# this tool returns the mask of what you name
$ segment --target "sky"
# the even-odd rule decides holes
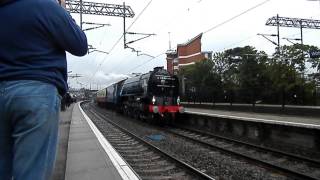
[[[277,30],[275,27],[265,25],[266,21],[270,18],[277,15],[284,17],[314,19],[320,19],[320,1],[300,0],[210,0],[125,0],[126,5],[130,6],[135,13],[135,17],[126,19],[127,28],[132,24],[128,31],[138,33],[154,33],[155,35],[130,45],[148,56],[144,55],[140,56],[128,49],[124,49],[123,40],[123,18],[106,16],[83,15],[83,22],[105,23],[111,25],[94,30],[86,31],[88,43],[97,49],[102,51],[109,52],[109,54],[94,52],[82,57],[77,57],[67,53],[68,69],[72,75],[77,74],[81,76],[77,78],[69,78],[69,86],[73,88],[82,88],[101,89],[118,80],[126,77],[132,73],[144,73],[149,71],[158,66],[163,66],[166,68],[165,52],[169,49],[169,38],[171,41],[171,46],[174,51],[177,45],[186,42],[201,33],[204,33],[202,37],[202,51],[206,51],[221,52],[227,49],[249,45],[270,55],[275,52],[275,46],[262,37],[257,35],[258,33],[271,34],[276,34]],[[304,29],[304,44],[313,45],[320,47],[319,34],[320,36],[320,30]],[[300,29],[296,28],[280,28],[280,38],[300,38]],[[86,0],[88,1],[122,5],[124,1],[114,0]],[[263,4],[262,5],[226,23],[219,25],[224,22],[259,4]],[[127,35],[128,41],[140,38],[142,36],[134,35]],[[79,14],[72,14],[73,18],[79,23]],[[281,39],[281,45],[285,44],[290,45],[286,40]],[[88,28],[90,25],[84,25],[83,28]]]

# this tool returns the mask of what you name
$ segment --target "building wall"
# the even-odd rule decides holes
[[[187,65],[193,63],[199,62],[205,58],[203,54],[201,53],[195,55],[194,56],[182,57],[179,58],[179,66]]]
[[[180,44],[177,46],[177,50],[176,52],[172,52],[172,51],[167,53],[167,70],[168,70],[170,74],[177,74],[179,67],[184,66],[185,66],[199,62],[206,58],[206,53],[202,53],[201,50],[201,42],[202,34],[199,34],[199,35],[184,44]]]
[[[173,59],[172,58],[168,58],[167,56],[167,69],[170,74],[173,74]]]
[[[197,62],[201,61],[204,57],[201,52],[201,39],[202,35],[197,36],[197,37],[186,44],[184,45],[178,45],[177,50],[179,60],[179,64],[180,66],[186,64],[192,63],[193,62]]]

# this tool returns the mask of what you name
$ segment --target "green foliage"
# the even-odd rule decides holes
[[[310,104],[315,96],[315,92],[316,82],[320,80],[319,72],[320,68],[320,63],[319,59],[314,59],[306,58],[305,54],[311,50],[318,50],[318,47],[303,45],[294,45],[290,46],[285,46],[281,47],[281,56],[275,55],[269,58],[265,52],[256,50],[254,47],[249,46],[233,48],[222,52],[215,53],[212,60],[204,60],[195,64],[181,68],[178,76],[186,78],[186,91],[195,90],[197,91],[192,93],[198,96],[205,96],[212,97],[221,101],[233,101],[245,103],[254,103],[258,102],[267,103],[284,103],[284,102],[304,104]],[[304,75],[307,73],[310,65],[314,72],[309,75],[312,79],[306,79]]]
[[[222,90],[221,82],[220,77],[218,74],[213,71],[214,63],[210,60],[206,60],[206,59],[199,62],[198,62],[193,65],[191,65],[181,68],[179,72],[179,76],[181,77],[183,76],[186,80],[186,89],[187,91],[191,91],[195,90],[198,94],[211,94],[211,93],[215,94]]]
[[[319,50],[317,47],[313,46],[297,44],[293,44],[295,45],[287,46],[286,45],[281,47],[281,61],[285,61],[283,62],[288,66],[297,70],[298,72],[303,73],[305,72],[306,68],[306,61],[312,64],[312,68],[317,68],[319,71],[320,65],[319,57],[315,59],[307,58],[306,57],[311,50],[315,50],[317,51]]]

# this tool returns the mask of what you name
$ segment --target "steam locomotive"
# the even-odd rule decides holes
[[[175,119],[177,115],[184,112],[184,108],[180,105],[179,88],[179,81],[176,76],[172,76],[162,67],[156,67],[153,71],[122,80],[111,85],[97,92],[96,101],[99,106],[111,109],[115,109],[125,114],[136,118],[147,119]]]

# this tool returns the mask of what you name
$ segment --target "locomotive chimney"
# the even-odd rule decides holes
[[[158,71],[163,69],[165,67],[162,66],[160,67],[154,67],[154,71]]]

